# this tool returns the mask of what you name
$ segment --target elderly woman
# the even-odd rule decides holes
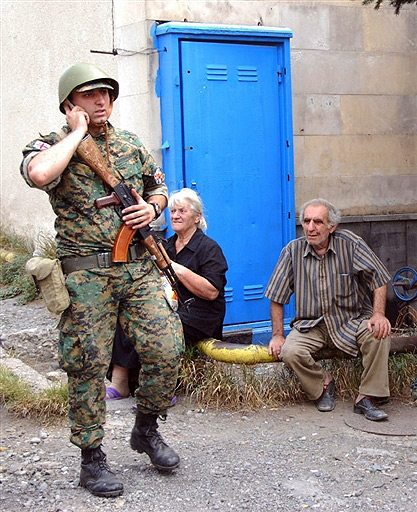
[[[168,239],[165,246],[179,281],[178,285],[181,300],[178,305],[178,311],[183,327],[185,343],[191,345],[204,338],[222,339],[222,330],[225,311],[224,289],[226,282],[227,263],[220,247],[216,242],[204,234],[207,224],[203,214],[203,207],[199,196],[192,189],[184,188],[170,197],[168,205],[172,229],[176,233]],[[118,327],[114,342],[112,364],[109,374],[112,386],[107,389],[107,399],[120,399],[128,396],[137,385],[137,375],[140,362],[134,349]]]

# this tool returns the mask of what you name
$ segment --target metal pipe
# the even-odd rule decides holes
[[[273,357],[268,354],[268,348],[266,345],[240,344],[219,341],[214,339],[209,339],[198,342],[197,346],[202,353],[215,360],[228,363],[241,364],[257,364],[278,362]],[[401,353],[413,353],[417,354],[417,335],[415,336],[391,336],[391,344],[390,355]],[[332,359],[352,359],[352,357],[338,349],[322,349],[313,356],[315,360]]]

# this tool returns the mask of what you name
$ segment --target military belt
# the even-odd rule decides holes
[[[111,252],[100,252],[102,253],[93,254],[86,256],[65,257],[61,259],[61,263],[64,274],[69,274],[72,272],[79,270],[87,270],[95,268],[109,268],[122,264],[118,262],[113,262]],[[143,254],[145,250],[142,244],[138,242],[129,246],[128,255],[128,263],[139,259]]]

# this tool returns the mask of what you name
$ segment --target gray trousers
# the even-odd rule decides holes
[[[315,361],[311,355],[323,348],[334,348],[324,321],[307,332],[302,333],[294,329],[289,333],[281,350],[281,357],[285,364],[293,370],[299,379],[302,389],[310,400],[314,400],[320,397],[323,391],[323,386],[325,378],[325,373],[320,363]],[[388,361],[391,340],[389,336],[380,340],[374,337],[367,329],[367,322],[365,319],[359,326],[356,339],[359,350],[362,355],[363,372],[358,393],[369,396],[382,397],[389,396]]]

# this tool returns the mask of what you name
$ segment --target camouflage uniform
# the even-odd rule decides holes
[[[160,414],[169,406],[176,383],[179,362],[183,348],[181,324],[176,313],[170,309],[162,288],[160,275],[145,249],[135,262],[114,264],[111,268],[97,268],[72,272],[67,276],[66,283],[71,299],[71,305],[62,315],[60,324],[59,356],[61,367],[68,373],[69,405],[69,416],[72,435],[70,440],[81,448],[96,448],[104,435],[103,426],[105,419],[105,390],[104,379],[111,357],[112,345],[117,319],[136,348],[142,365],[137,395],[138,409],[146,414]],[[106,251],[111,252],[118,231],[122,224],[117,207],[94,208],[94,200],[109,194],[109,190],[100,178],[87,166],[79,160],[75,154],[61,176],[43,188],[48,194],[53,209],[57,217],[55,223],[58,257],[85,256]],[[139,140],[134,134],[116,129],[108,124],[108,149],[113,171],[145,199],[154,194],[168,195],[161,171]],[[27,165],[33,156],[57,142],[70,130],[65,125],[61,134],[53,133],[38,138],[24,148],[21,172],[28,185],[34,186],[27,174]],[[106,157],[106,141],[104,134],[93,138]]]

